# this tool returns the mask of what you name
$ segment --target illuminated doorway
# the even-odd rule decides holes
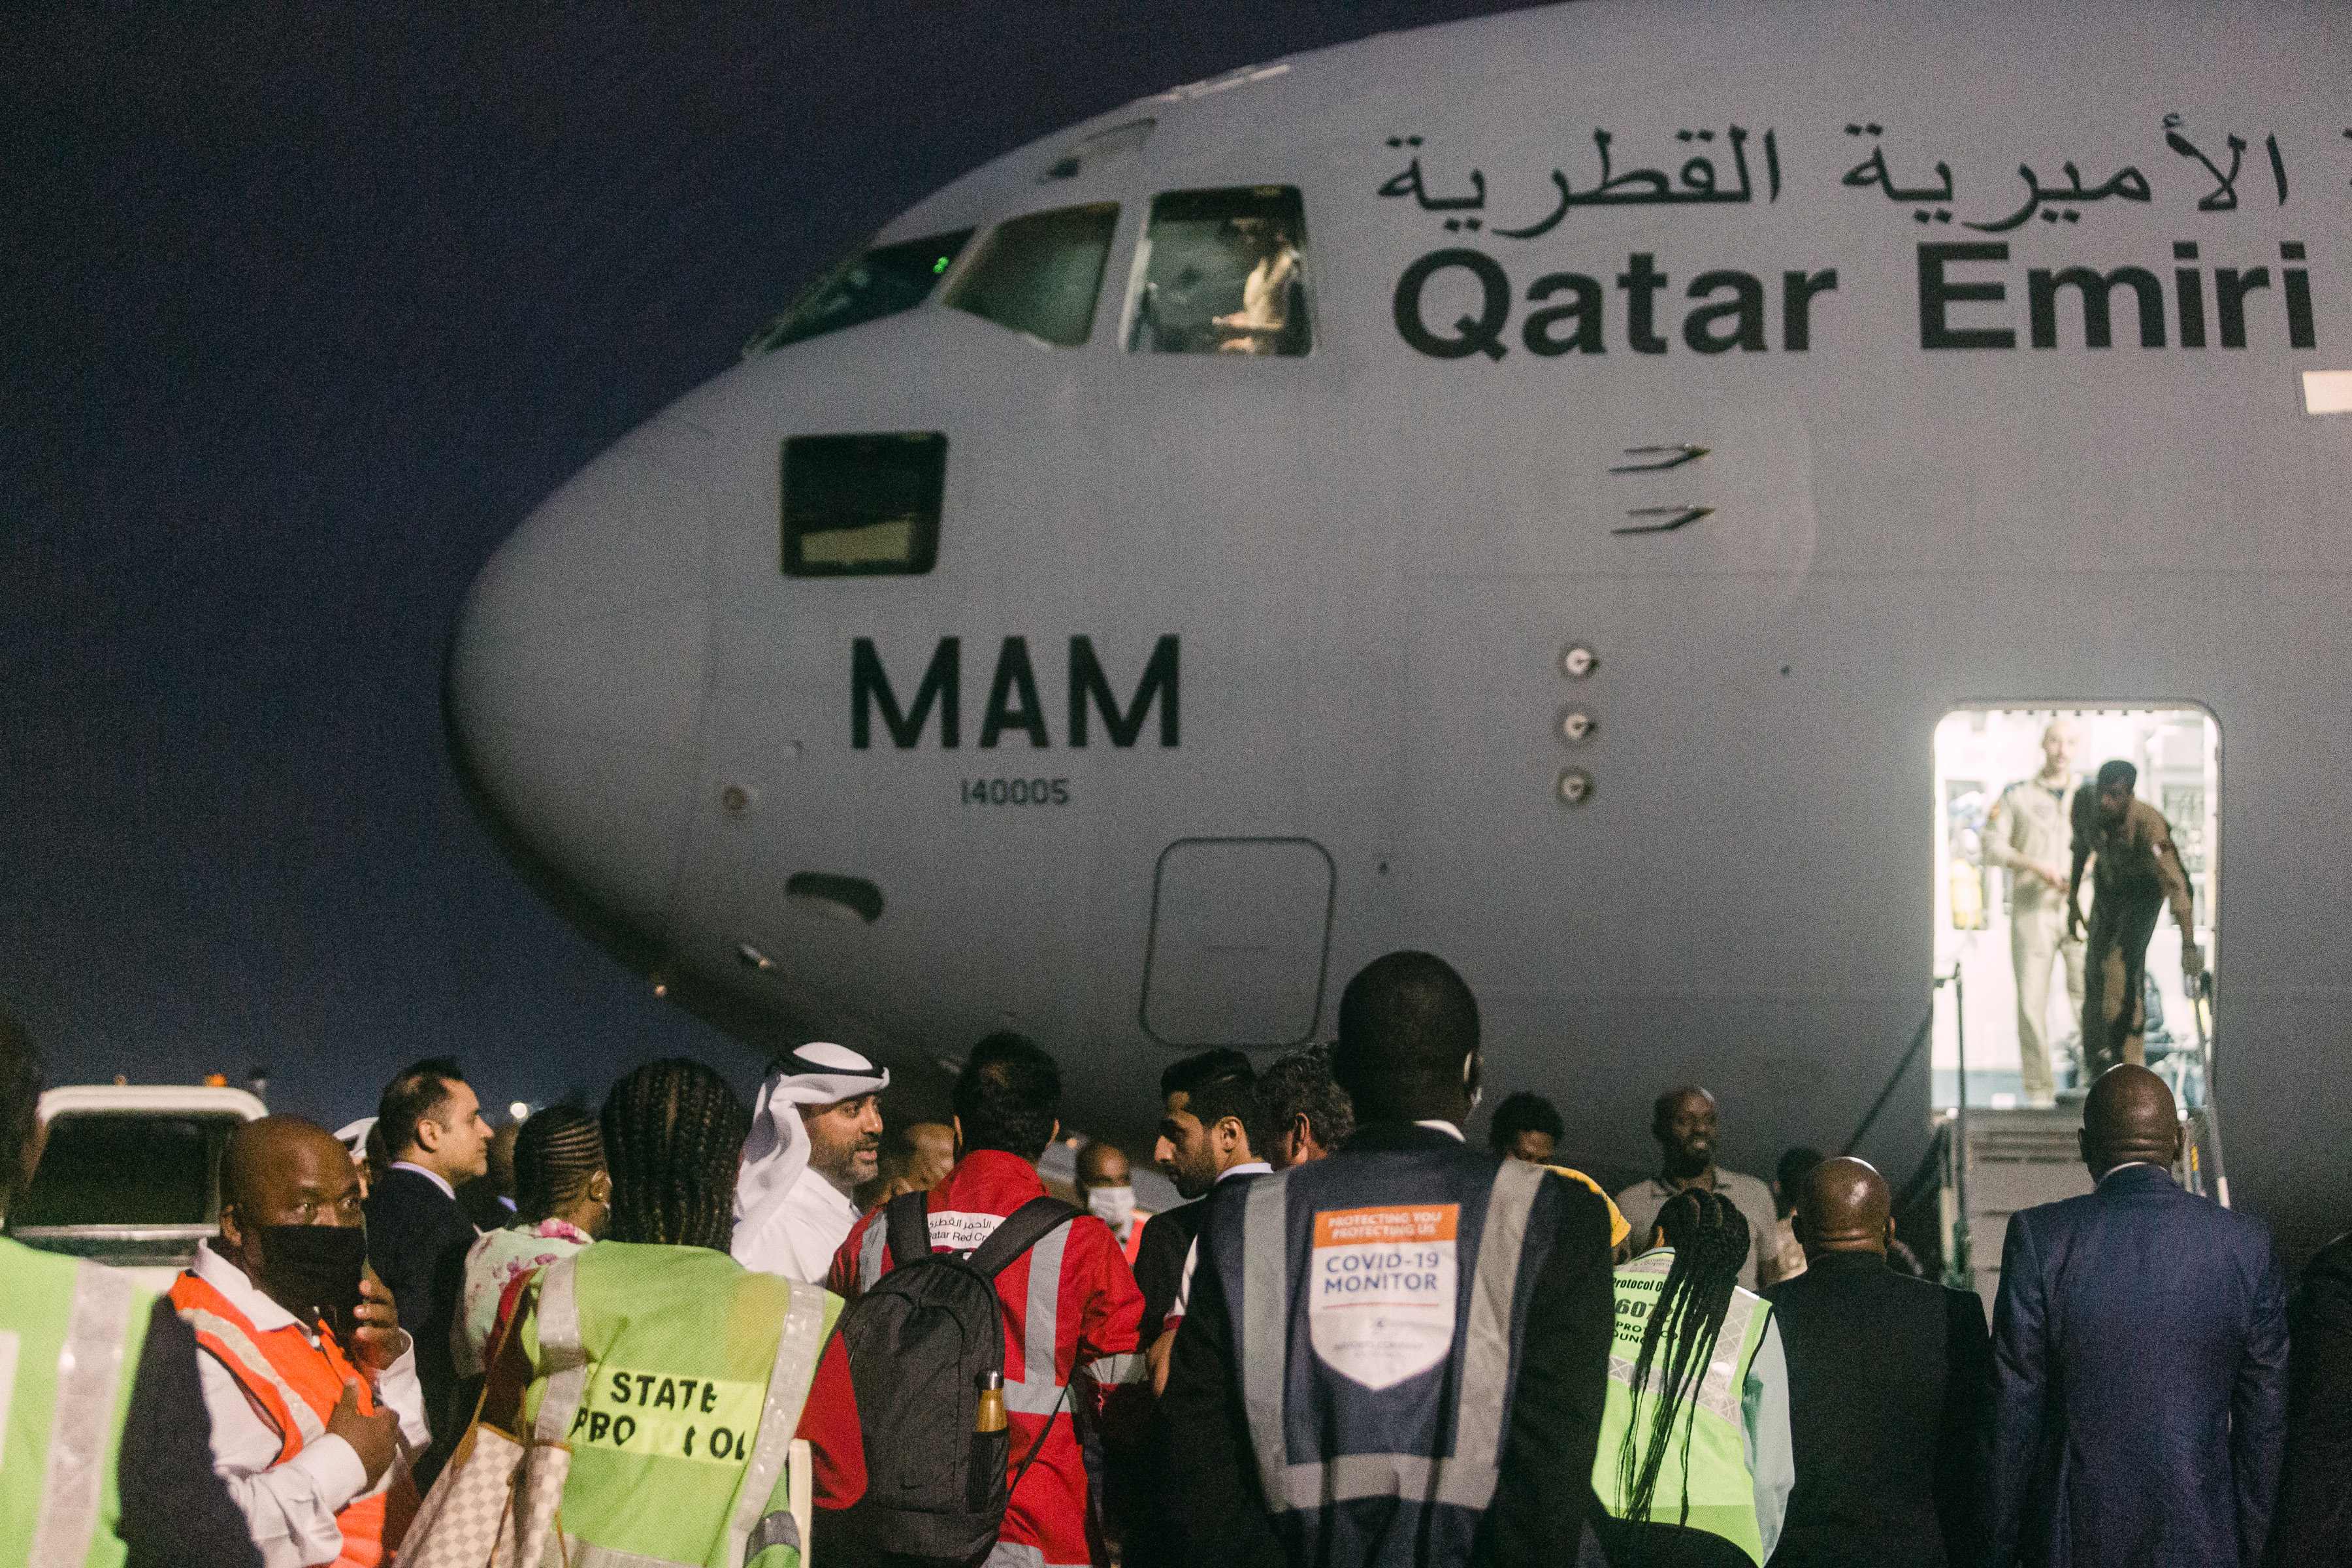
[[[2000,1110],[2030,1103],[2021,1049],[2020,975],[2034,978],[2033,901],[2049,895],[2063,910],[2063,895],[2027,890],[2021,917],[2017,883],[2039,879],[2032,867],[2004,868],[2001,847],[2015,859],[2036,837],[2012,820],[2026,812],[2056,809],[2055,866],[2062,881],[2069,865],[2072,798],[2106,760],[2122,759],[2138,768],[2136,793],[2168,820],[2194,899],[2194,918],[2208,969],[2217,971],[2219,729],[2209,712],[2193,707],[2094,708],[2062,706],[1956,709],[1936,729],[1933,802],[1935,974],[1958,973],[1964,1007],[1969,1104]],[[2197,1030],[2180,967],[2181,936],[2168,910],[2161,916],[2147,952],[2147,1059],[2181,1093],[2185,1110],[2202,1103],[2204,1088]],[[2080,1066],[2080,1004],[2063,951],[2052,953],[2039,1014],[2056,1089],[2063,1094]],[[1953,1107],[1958,1095],[1962,1022],[1948,984],[1934,1010],[1932,1093],[1937,1109]],[[2024,790],[2046,789],[2044,736],[2055,722],[2072,731],[2073,743],[2062,783],[2038,801],[2018,798]],[[2087,920],[2093,873],[2085,869],[2079,900]]]

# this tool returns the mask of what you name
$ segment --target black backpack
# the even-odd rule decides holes
[[[993,1282],[1000,1272],[1079,1211],[1051,1197],[1034,1198],[1005,1218],[978,1248],[967,1253],[931,1251],[925,1194],[913,1192],[890,1201],[882,1216],[894,1265],[846,1313],[841,1324],[863,1433],[867,1480],[864,1498],[843,1521],[861,1557],[875,1553],[971,1563],[995,1545],[1011,1491],[1044,1444],[1043,1432],[1009,1483],[1010,1430],[976,1432],[982,1374],[1004,1372],[1005,1348],[1002,1305]]]

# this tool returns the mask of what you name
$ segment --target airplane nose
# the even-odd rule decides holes
[[[444,684],[453,761],[498,835],[597,914],[646,942],[660,943],[686,842],[709,637],[708,502],[697,479],[707,437],[658,420],[598,458],[546,500],[496,552],[472,586],[455,629]]]

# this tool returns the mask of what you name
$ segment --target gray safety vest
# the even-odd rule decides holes
[[[1229,1306],[1247,1422],[1266,1501],[1292,1562],[1405,1566],[1467,1563],[1477,1521],[1495,1495],[1531,1285],[1549,1251],[1569,1186],[1539,1167],[1452,1146],[1351,1152],[1256,1180],[1242,1191],[1218,1196],[1201,1239]]]

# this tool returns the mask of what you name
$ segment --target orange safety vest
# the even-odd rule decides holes
[[[373,1414],[377,1407],[372,1388],[323,1323],[316,1345],[293,1323],[264,1333],[215,1288],[191,1271],[180,1274],[168,1294],[178,1315],[192,1329],[200,1346],[227,1368],[249,1399],[280,1434],[281,1448],[275,1464],[284,1464],[326,1433],[326,1423],[341,1396],[346,1378],[358,1379],[361,1413]],[[404,1465],[396,1464],[391,1487],[353,1500],[335,1516],[344,1543],[331,1568],[380,1568],[418,1508],[415,1488]]]

